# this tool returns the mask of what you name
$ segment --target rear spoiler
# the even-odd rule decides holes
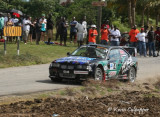
[[[136,57],[137,55],[137,48],[133,47],[121,46],[121,47],[127,51],[131,56]]]

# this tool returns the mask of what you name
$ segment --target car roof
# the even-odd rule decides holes
[[[111,49],[114,48],[112,49],[117,48],[124,48],[120,46],[110,46],[99,44],[89,44],[87,45],[83,45],[80,47],[93,47],[97,48],[98,47],[102,47],[107,49]]]

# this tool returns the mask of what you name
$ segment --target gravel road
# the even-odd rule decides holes
[[[21,67],[16,67],[12,68],[0,69],[0,96],[11,95],[13,94],[16,95],[34,92],[45,91],[54,90],[67,87],[73,87],[78,85],[69,84],[65,83],[66,84],[58,84],[52,83],[48,77],[49,74],[48,71],[49,64],[44,64],[42,65],[27,66]],[[159,75],[160,77],[160,57],[155,57],[157,58],[138,58],[139,63],[139,67],[138,74],[136,82],[147,82],[147,79],[149,82],[151,81],[147,78],[151,78],[154,82],[156,80]]]

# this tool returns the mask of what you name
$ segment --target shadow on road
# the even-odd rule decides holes
[[[50,80],[37,80],[36,82],[42,83],[53,84],[66,85],[82,85],[82,82],[77,82],[74,80],[64,80],[60,82],[54,82]]]

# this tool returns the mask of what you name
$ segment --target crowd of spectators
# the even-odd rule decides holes
[[[81,21],[76,21],[76,17],[73,17],[71,22],[69,24],[65,17],[57,18],[55,25],[56,30],[55,41],[58,41],[59,36],[60,37],[60,41],[59,45],[62,45],[67,46],[66,41],[67,43],[67,37],[68,35],[67,30],[70,29],[70,38],[69,42],[72,43],[73,41],[75,45],[77,43],[78,47],[84,44],[96,44],[96,38],[99,34],[101,38],[101,39],[100,43],[104,45],[117,46],[125,46],[136,47],[140,55],[145,57],[149,56],[153,56],[154,57],[159,56],[160,44],[160,27],[157,27],[155,32],[153,26],[147,27],[149,26],[142,27],[139,32],[136,25],[133,26],[129,32],[121,33],[117,26],[109,25],[109,21],[107,20],[101,27],[101,34],[97,33],[96,25],[92,24],[87,26],[86,17],[85,15]],[[46,20],[45,14],[42,14],[41,18],[37,18],[33,20],[29,16],[18,18],[14,15],[10,15],[10,13],[8,13],[6,17],[3,17],[1,12],[0,14],[0,37],[2,38],[3,34],[3,30],[4,26],[21,26],[23,31],[21,39],[26,45],[29,40],[32,44],[32,40],[35,39],[36,44],[38,45],[40,41],[44,42],[49,45],[50,43],[51,45],[51,39],[53,42],[53,32],[54,24],[52,20],[52,15],[50,14]],[[128,35],[128,38],[127,36],[123,35]],[[47,41],[46,39],[47,36]]]

